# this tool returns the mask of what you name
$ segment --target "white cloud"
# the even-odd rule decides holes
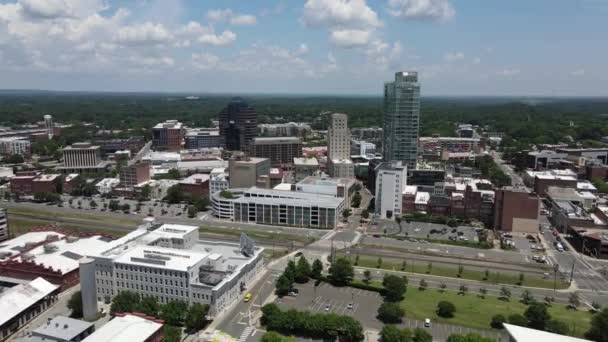
[[[516,68],[507,68],[505,69],[500,70],[496,73],[500,76],[509,77],[515,76],[520,74],[520,70]]]
[[[307,44],[303,43],[301,43],[297,51],[297,54],[300,55],[305,55],[309,52],[309,48],[308,48]]]
[[[116,41],[122,44],[129,45],[135,45],[158,44],[169,42],[172,38],[172,34],[161,24],[155,24],[148,22],[142,24],[123,27],[117,32]]]
[[[212,22],[222,22],[227,21],[234,25],[253,25],[257,23],[257,19],[256,16],[248,14],[239,14],[235,13],[231,8],[227,8],[225,9],[216,9],[208,10],[206,14],[207,19]]]
[[[573,76],[581,76],[585,75],[585,69],[579,68],[580,69],[573,70],[570,74]]]
[[[19,0],[18,3],[24,15],[33,18],[43,19],[64,18],[77,18],[87,16],[105,9],[108,7],[103,0]]]
[[[236,34],[231,31],[224,31],[219,35],[217,35],[212,33],[204,34],[198,37],[198,41],[203,44],[207,44],[217,46],[221,46],[230,44],[236,40]]]
[[[217,56],[212,54],[206,53],[195,53],[191,55],[192,61],[192,65],[196,68],[202,70],[207,70],[215,68],[218,64],[221,59]]]
[[[143,57],[133,56],[128,59],[135,65],[154,66],[172,66],[176,63],[173,58],[166,56],[157,57],[147,56]]]
[[[368,29],[381,27],[382,23],[378,17],[377,13],[368,6],[364,0],[307,0],[304,6],[304,10],[301,19],[306,25],[318,27],[318,26],[338,28],[347,28]]]
[[[448,62],[450,62],[461,61],[465,59],[465,56],[463,52],[449,52],[444,56],[444,60]]]
[[[388,13],[393,16],[408,20],[422,19],[443,21],[447,21],[455,16],[456,12],[449,0],[388,0]]]
[[[473,64],[479,64],[481,63],[481,59],[480,57],[476,57],[474,58],[473,59]]]
[[[337,30],[331,31],[329,40],[333,44],[337,46],[347,48],[360,47],[365,46],[369,44],[372,36],[372,32],[365,30],[360,30],[353,29],[349,30]]]

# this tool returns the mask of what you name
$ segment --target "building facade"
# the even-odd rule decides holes
[[[9,156],[12,155],[20,155],[27,158],[31,155],[31,142],[27,138],[23,137],[8,137],[6,138],[0,138],[0,154]]]
[[[250,152],[253,139],[257,133],[257,115],[254,109],[247,104],[242,98],[234,98],[219,114],[219,126],[220,136],[225,137],[224,145],[227,150],[237,151]]]
[[[230,188],[247,188],[256,185],[257,178],[264,175],[268,175],[270,171],[270,160],[266,158],[261,158],[237,157],[229,160],[229,178]]]
[[[291,164],[294,158],[301,157],[302,155],[302,143],[299,137],[258,137],[253,139],[252,152],[252,156],[260,158],[269,158],[272,165],[279,164]]]
[[[395,160],[402,161],[403,165],[411,169],[416,167],[419,130],[420,106],[420,86],[418,82],[418,76],[417,72],[411,71],[396,72],[394,82],[386,82],[384,88],[384,127],[383,131],[384,135],[383,154],[384,161],[389,162]]]
[[[229,178],[228,174],[225,170],[225,168],[216,168],[211,171],[210,175],[209,186],[209,196],[217,192],[228,189],[230,187],[229,182]]]
[[[158,124],[152,128],[152,149],[160,151],[177,151],[181,150],[184,136],[184,128],[182,123],[176,120],[169,120]]]
[[[55,128],[54,121],[52,115],[48,115],[48,114],[43,116],[45,128],[48,139],[52,139],[54,135],[54,126]]]
[[[354,165],[350,159],[351,142],[350,135],[350,131],[348,128],[348,118],[346,114],[338,113],[333,113],[330,117],[330,121],[327,136],[328,147],[327,152],[327,163],[329,172],[332,177],[354,177]]]
[[[0,241],[3,241],[9,239],[8,221],[6,209],[2,208],[0,208]]]
[[[406,188],[407,182],[407,166],[402,165],[400,161],[396,161],[391,163],[382,163],[376,168],[375,205],[376,213],[383,219],[390,219],[401,215],[402,203],[402,195]]]
[[[120,182],[120,188],[132,188],[139,184],[149,181],[151,178],[151,167],[149,161],[139,161],[127,165],[121,168],[119,176]]]
[[[302,180],[307,177],[315,175],[319,170],[319,164],[317,159],[313,157],[309,158],[302,157],[304,158],[294,158],[295,181],[298,182]]]
[[[217,129],[194,129],[192,130],[188,130],[185,136],[185,148],[190,150],[193,149],[197,149],[217,147],[224,147],[224,137],[222,137]]]
[[[521,189],[509,188],[505,188],[495,191],[494,218],[494,229],[509,232],[536,233],[538,230],[539,221],[540,201],[539,197],[535,194],[529,193]]]

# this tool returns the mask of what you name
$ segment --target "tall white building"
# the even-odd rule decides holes
[[[179,300],[189,304],[198,303],[210,305],[210,314],[214,316],[238,299],[251,284],[263,267],[262,248],[256,247],[243,238],[241,245],[225,242],[198,240],[198,227],[172,224],[157,225],[151,222],[119,239],[112,241],[110,247],[99,253],[89,255],[95,262],[95,287],[98,301],[110,299],[122,291],[132,291],[142,296],[154,296],[161,303]]]
[[[330,119],[327,136],[328,144],[328,148],[327,152],[329,171],[332,177],[354,177],[354,165],[350,159],[351,145],[350,132],[348,128],[348,118],[346,114],[338,113],[332,113]]]
[[[380,163],[375,170],[376,174],[375,197],[375,211],[382,219],[390,219],[395,217],[401,215],[402,203],[402,195],[407,184],[407,167],[398,161]]]
[[[48,114],[43,116],[47,135],[49,139],[52,139],[54,134],[54,123],[52,115],[48,115]]]
[[[4,138],[0,138],[0,154],[5,155],[17,155],[26,156],[30,155],[31,151],[31,142],[25,137],[8,137]]]
[[[227,172],[225,172],[225,168],[215,168],[210,172],[209,189],[209,194],[210,198],[215,193],[219,191],[225,190],[229,188],[229,181],[228,176],[229,176]]]
[[[401,161],[411,169],[415,168],[417,156],[419,129],[420,107],[420,86],[418,82],[418,74],[414,71],[403,71],[396,73],[394,82],[389,82],[385,83],[384,92],[384,126],[383,130],[384,138],[384,153],[383,157],[384,161],[389,162],[395,160]]]

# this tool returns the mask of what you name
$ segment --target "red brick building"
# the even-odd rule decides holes
[[[120,188],[132,188],[137,185],[150,180],[151,176],[150,163],[146,161],[142,161],[125,166],[121,169],[119,177],[120,181]]]
[[[57,174],[41,174],[33,180],[32,185],[32,194],[41,193],[58,193],[59,185],[61,181],[61,176]]]
[[[519,232],[534,233],[538,231],[540,203],[539,197],[534,193],[529,193],[523,190],[512,188],[505,188],[495,191],[494,218],[494,229],[509,232]]]
[[[209,197],[209,182],[210,176],[207,174],[194,174],[180,181],[179,184],[180,190],[184,193],[189,194],[193,198],[198,198],[202,197],[207,198]]]
[[[534,191],[541,197],[545,197],[547,189],[553,186],[557,187],[566,188],[572,188],[576,189],[578,180],[575,177],[569,176],[541,175],[536,175],[534,183]]]
[[[80,178],[79,179],[80,175],[78,174],[68,174],[63,180],[63,192],[68,194],[72,192],[76,187],[79,182]]]
[[[10,190],[12,194],[19,197],[24,196],[32,196],[33,192],[33,181],[41,173],[36,171],[28,171],[26,172],[19,172],[14,176],[9,179]]]

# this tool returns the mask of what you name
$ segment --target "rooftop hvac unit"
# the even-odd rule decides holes
[[[45,244],[43,248],[44,248],[44,252],[48,254],[51,253],[52,253],[58,250],[58,247],[56,245],[52,244],[48,243],[50,244]]]
[[[58,235],[54,234],[48,234],[45,239],[46,239],[46,241],[56,240],[58,239]]]
[[[72,243],[77,241],[80,239],[76,236],[73,236],[71,235],[66,237],[66,242],[68,243]]]
[[[26,261],[32,261],[34,258],[34,256],[30,254],[29,254],[25,253],[27,254],[22,254],[21,257],[22,261],[28,262]]]

